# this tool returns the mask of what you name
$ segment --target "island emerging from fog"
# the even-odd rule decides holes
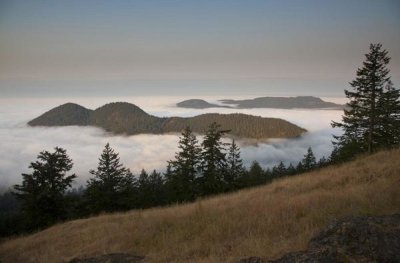
[[[220,100],[221,104],[213,104],[201,99],[191,99],[180,102],[176,104],[178,107],[187,108],[201,109],[217,107],[246,109],[257,108],[265,108],[288,109],[296,109],[294,108],[303,109],[343,109],[344,105],[337,104],[332,102],[325,101],[320,98],[312,96],[298,96],[296,97],[260,97],[252,99],[239,100],[235,100],[229,99]]]
[[[210,124],[215,122],[221,125],[221,129],[225,130],[229,130],[229,135],[234,137],[258,139],[281,138],[289,138],[298,137],[307,131],[296,125],[282,119],[276,118],[266,118],[258,116],[237,113],[229,114],[208,113],[192,117],[158,117],[148,114],[136,105],[124,102],[116,102],[104,105],[94,110],[88,109],[75,103],[67,103],[52,109],[38,117],[28,122],[29,126],[93,126],[101,128],[108,132],[115,134],[135,135],[138,134],[157,134],[178,133],[188,126],[196,133],[201,134],[205,134]]]

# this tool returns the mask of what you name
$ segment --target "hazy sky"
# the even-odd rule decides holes
[[[94,92],[98,95],[134,95],[209,94],[226,95],[311,94],[341,95],[363,60],[370,43],[382,42],[392,58],[390,67],[395,85],[400,87],[400,1],[352,0],[288,1],[284,0],[208,1],[148,1],[102,1],[98,0],[36,1],[0,0],[0,96],[37,96],[90,95]]]

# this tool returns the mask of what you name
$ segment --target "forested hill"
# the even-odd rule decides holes
[[[85,126],[94,126],[99,127],[116,134],[125,134],[129,135],[140,134],[161,134],[166,133],[181,132],[186,126],[190,126],[193,131],[197,133],[203,134],[211,123],[216,122],[221,125],[221,129],[230,130],[229,134],[233,136],[248,138],[262,139],[273,138],[285,138],[298,137],[307,130],[284,120],[275,118],[266,118],[243,114],[220,114],[212,113],[186,118],[177,117],[163,118],[150,115],[135,105],[123,102],[107,104],[95,110],[87,109],[77,104],[69,103],[59,106],[28,122],[29,126],[68,126],[72,125]]]
[[[298,96],[296,97],[260,97],[252,99],[238,100],[225,99],[219,101],[224,104],[222,105],[211,104],[203,100],[194,99],[188,100],[183,101],[176,104],[178,107],[189,108],[208,108],[215,107],[238,108],[267,108],[290,109],[296,108],[309,109],[343,109],[344,105],[337,104],[330,102],[325,101],[320,98],[311,96]]]

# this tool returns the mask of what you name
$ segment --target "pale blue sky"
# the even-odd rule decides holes
[[[0,94],[4,96],[50,96],[103,94],[122,95],[227,95],[231,94],[260,95],[278,94],[299,95],[341,95],[361,63],[370,43],[382,42],[392,58],[390,66],[395,85],[400,86],[400,1],[351,0],[341,1],[299,1],[251,1],[154,1],[36,1],[0,0]]]

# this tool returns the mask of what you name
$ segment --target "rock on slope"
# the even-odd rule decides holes
[[[334,222],[329,225],[311,240],[306,251],[288,253],[281,258],[276,260],[264,260],[258,257],[252,257],[240,260],[239,263],[284,263],[339,262],[400,262],[400,214],[385,216],[368,216],[350,217]],[[142,262],[143,257],[126,254],[107,254],[98,257],[77,259],[73,259],[70,263],[92,263],[119,262],[123,263],[136,262]]]
[[[286,263],[325,262],[400,262],[400,214],[385,216],[368,216],[350,217],[334,222],[328,226],[311,240],[306,251],[288,253],[281,258],[276,260],[266,260],[256,257],[247,258],[239,261],[241,263]]]

